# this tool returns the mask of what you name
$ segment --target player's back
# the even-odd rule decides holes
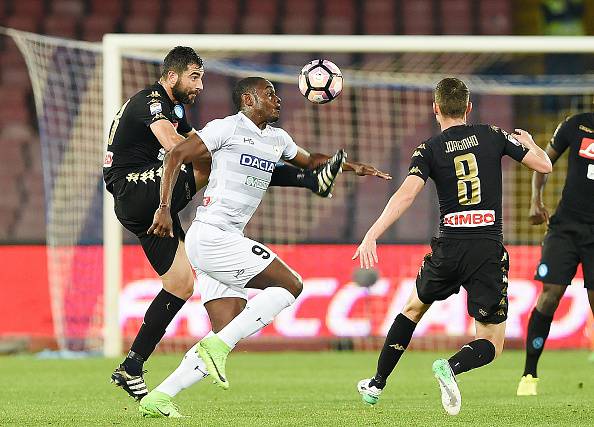
[[[487,125],[461,125],[450,127],[419,146],[414,152],[409,173],[426,179],[430,176],[435,182],[440,204],[440,235],[459,238],[489,238],[502,240],[502,188],[501,159],[506,153],[520,162],[527,151],[515,138],[498,128]]]

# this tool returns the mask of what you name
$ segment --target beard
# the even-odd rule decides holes
[[[181,86],[179,79],[178,82],[173,86],[172,91],[174,98],[183,104],[190,105],[194,103],[195,98],[190,98],[190,95],[194,93],[195,92],[188,91],[184,91]]]

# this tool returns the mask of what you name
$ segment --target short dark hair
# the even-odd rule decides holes
[[[436,86],[434,92],[434,102],[438,105],[442,115],[446,117],[457,118],[463,117],[466,111],[468,105],[470,92],[468,88],[464,82],[457,78],[449,77],[441,80]]]
[[[244,93],[248,93],[253,92],[255,87],[262,81],[266,80],[261,77],[248,77],[238,81],[235,85],[232,92],[232,100],[235,107],[239,112],[242,106],[242,102],[241,98]]]
[[[169,71],[173,71],[179,75],[186,71],[189,65],[195,64],[202,68],[203,66],[203,60],[191,47],[177,46],[170,50],[164,59],[163,64],[162,77],[166,77]]]

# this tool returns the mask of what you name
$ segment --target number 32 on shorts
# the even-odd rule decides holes
[[[270,258],[271,254],[267,250],[262,247],[258,245],[254,245],[252,248],[252,251],[255,255],[260,256],[264,259],[266,259]]]

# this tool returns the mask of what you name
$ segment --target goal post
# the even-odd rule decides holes
[[[423,247],[434,234],[438,216],[435,190],[430,183],[405,216],[385,233],[382,243],[413,244],[417,246],[384,249],[396,256],[395,269],[383,263],[383,282],[363,295],[351,282],[350,245],[357,243],[406,173],[412,149],[437,130],[431,109],[432,91],[435,83],[445,76],[457,76],[468,82],[474,107],[470,122],[487,122],[506,128],[525,127],[542,146],[565,115],[591,110],[594,81],[591,64],[594,37],[368,36],[210,35],[107,34],[102,43],[88,43],[0,28],[0,32],[14,39],[25,59],[33,86],[42,149],[47,225],[48,279],[57,342],[62,349],[96,351],[110,357],[120,355],[126,342],[136,334],[146,308],[161,286],[131,234],[122,229],[113,212],[113,197],[104,190],[101,169],[108,133],[113,117],[126,98],[158,79],[163,56],[175,45],[192,46],[206,61],[205,90],[187,112],[195,129],[212,119],[233,113],[229,93],[236,79],[256,74],[271,79],[284,102],[280,125],[311,152],[329,152],[344,147],[352,159],[366,161],[394,175],[392,183],[345,174],[340,179],[330,202],[299,189],[271,188],[245,230],[247,235],[270,245],[305,277],[305,292],[321,293],[315,309],[327,314],[310,322],[298,319],[288,327],[284,322],[296,315],[289,310],[263,334],[278,337],[308,336],[290,328],[322,324],[324,337],[366,337],[361,327],[370,316],[370,334],[383,335],[394,309],[399,309],[399,293],[413,281]],[[523,279],[518,288],[528,288],[544,227],[530,227],[525,220],[530,191],[530,172],[509,162],[504,164],[504,234],[514,253],[516,277]],[[297,75],[303,64],[316,57],[332,60],[342,69],[346,85],[338,100],[319,106],[304,100],[297,87]],[[208,321],[197,296],[181,309],[159,349],[176,352],[208,331]],[[563,70],[550,73],[542,66],[545,53],[579,57],[590,65],[570,75]],[[565,163],[560,160],[546,186],[545,201],[556,204],[563,183]],[[359,298],[364,302],[347,313],[357,320],[337,331],[348,308],[340,305],[354,303]],[[194,200],[180,215],[186,228],[198,202]],[[321,256],[327,266],[319,267]]]
[[[594,45],[594,37],[502,36],[364,36],[346,35],[342,36],[324,35],[206,35],[106,34],[103,39],[103,61],[104,78],[103,93],[104,127],[107,136],[113,116],[122,104],[122,56],[131,52],[159,51],[163,54],[176,45],[185,45],[193,47],[199,52],[296,52],[313,53],[317,52],[352,53],[483,53],[591,53]],[[111,195],[106,192],[104,205],[105,231],[105,273],[104,277],[105,319],[104,352],[106,356],[115,356],[121,352],[121,337],[118,321],[118,298],[121,282],[121,228],[114,215]]]

